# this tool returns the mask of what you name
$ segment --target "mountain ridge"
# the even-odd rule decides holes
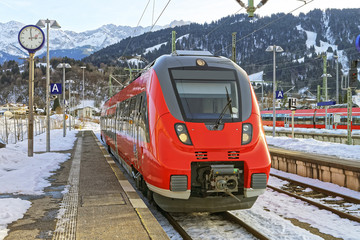
[[[111,23],[92,30],[87,30],[79,33],[74,31],[60,29],[56,30],[50,28],[50,42],[49,46],[50,50],[50,56],[64,57],[65,56],[79,60],[103,48],[116,43],[128,37],[135,36],[148,32],[151,28],[150,26],[146,27],[139,26],[135,27],[126,26],[111,24]],[[27,57],[27,52],[18,45],[17,37],[20,30],[26,24],[16,21],[10,21],[6,23],[0,23],[0,30],[2,33],[0,40],[3,44],[0,45],[0,65],[5,61],[13,60],[17,61],[21,58]],[[175,20],[166,26],[154,26],[152,31],[191,23],[182,20],[178,21]],[[46,48],[45,46],[35,55],[41,57],[46,54]]]

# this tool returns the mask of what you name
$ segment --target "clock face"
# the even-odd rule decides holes
[[[21,46],[30,52],[34,52],[38,50],[43,46],[44,42],[44,34],[42,30],[38,27],[34,25],[28,25],[21,29],[18,36],[18,39]]]

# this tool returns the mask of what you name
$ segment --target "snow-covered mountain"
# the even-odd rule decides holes
[[[76,59],[80,59],[91,54],[92,53],[110,45],[114,44],[125,38],[132,36],[137,36],[149,31],[152,27],[141,27],[117,26],[113,24],[107,24],[97,29],[85,31],[79,33],[62,29],[55,30],[50,28],[50,44],[49,44],[51,56],[57,56],[61,57],[65,56]],[[18,42],[18,34],[20,30],[25,24],[15,21],[11,21],[6,23],[0,23],[0,31],[3,33],[0,36],[0,60],[0,64],[9,60],[17,60],[27,56],[27,52],[21,48]],[[190,22],[180,21],[172,21],[169,25],[163,26],[155,26],[152,30],[154,31],[166,28],[190,24]],[[45,55],[46,49],[44,46],[37,54],[37,56]],[[46,35],[45,28],[44,31]]]

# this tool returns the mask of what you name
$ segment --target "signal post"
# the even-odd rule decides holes
[[[296,99],[294,98],[290,98],[289,101],[289,107],[292,112],[292,138],[295,138],[294,133],[294,116],[296,109]]]

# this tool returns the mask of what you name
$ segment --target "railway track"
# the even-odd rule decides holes
[[[228,212],[223,212],[219,213],[215,213],[214,215],[218,215],[219,216],[224,220],[230,222],[244,229],[250,234],[258,239],[263,240],[268,240],[269,238],[264,235],[251,226],[246,223],[232,214]],[[160,209],[158,209],[162,214],[169,222],[173,227],[180,235],[184,240],[191,240],[193,239],[190,235],[181,225],[171,214]]]
[[[223,212],[218,214],[223,217],[223,218],[229,221],[239,225],[244,228],[255,237],[261,240],[268,240],[269,238],[264,235],[259,231],[254,228],[232,214],[228,212]]]
[[[329,196],[340,197],[344,199],[346,201],[357,204],[360,204],[360,199],[354,198],[350,196],[344,195],[340,193],[336,192],[326,189],[321,188],[311,185],[298,181],[288,178],[271,173],[270,176],[272,176],[280,179],[297,185],[306,188],[310,188],[317,192],[319,192]]]
[[[324,204],[308,199],[310,198],[303,197],[298,194],[287,191],[270,185],[268,185],[268,188],[273,190],[274,191],[285,194],[289,196],[293,197],[308,203],[319,208],[319,209],[323,209],[331,212],[343,218],[358,222],[360,223],[360,217],[344,212],[328,206]],[[322,194],[326,196],[340,197],[344,199],[344,201],[348,202],[349,203],[359,204],[360,200],[358,199],[347,196],[328,190],[315,187],[311,185],[283,177],[272,174],[272,176],[276,177],[283,180],[288,181],[291,183],[307,188],[311,188],[315,192],[321,193]]]

